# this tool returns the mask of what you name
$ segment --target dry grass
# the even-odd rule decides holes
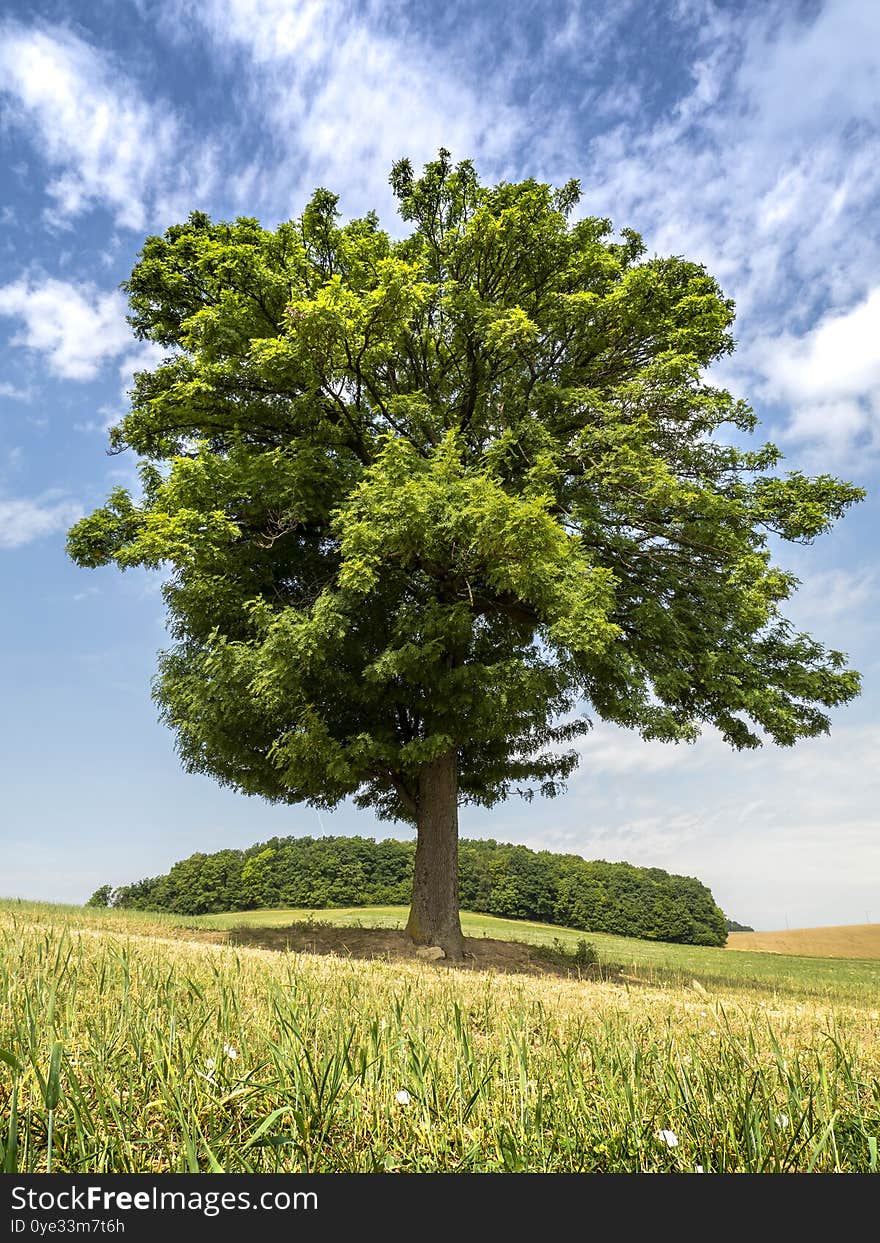
[[[880,923],[834,926],[766,932],[736,932],[729,935],[727,948],[742,951],[756,951],[813,957],[870,960],[880,960]]]

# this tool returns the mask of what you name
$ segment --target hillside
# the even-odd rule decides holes
[[[733,932],[728,935],[727,947],[734,950],[753,951],[824,958],[868,959],[880,959],[880,923],[821,927],[765,932]]]
[[[555,926],[534,921],[506,919],[464,911],[461,917],[466,938],[483,938],[494,944],[517,942],[544,949],[560,948],[572,956],[584,938],[598,953],[600,964],[619,968],[638,981],[692,987],[695,979],[703,986],[752,990],[768,989],[776,993],[873,1002],[880,993],[880,961],[844,960],[757,952],[728,953],[724,948],[659,942]],[[402,929],[406,921],[407,907],[375,906],[318,911],[273,909],[210,915],[175,922],[195,932],[227,932],[232,943],[258,947],[285,948],[285,930],[291,930],[290,945],[309,943],[308,935],[301,941],[302,932],[311,926],[319,932],[324,927],[363,929]],[[174,927],[175,916],[160,916],[164,926]],[[124,922],[127,913],[118,912]],[[111,919],[116,912],[106,912]]]

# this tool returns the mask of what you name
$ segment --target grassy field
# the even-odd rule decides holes
[[[880,958],[880,924],[835,926],[767,932],[735,933],[729,935],[728,948],[743,951],[759,951],[787,955],[795,955],[824,958],[840,958],[866,960]]]
[[[880,962],[873,959],[840,961],[831,958],[806,961],[797,955],[781,956],[755,952],[732,955],[722,948],[674,945],[561,928],[557,926],[463,913],[461,922],[466,936],[495,938],[548,946],[557,941],[570,950],[585,936],[595,947],[602,961],[615,964],[651,983],[689,985],[694,976],[705,985],[763,990],[774,993],[880,1003]],[[229,929],[242,926],[279,928],[308,919],[347,926],[404,927],[407,914],[406,907],[365,907],[315,911],[298,909],[266,910],[196,917],[185,922],[192,928]]]
[[[877,963],[845,963],[657,945],[590,936],[603,955],[631,965],[643,984],[482,973],[408,962],[369,962],[200,943],[196,938],[219,918],[194,920],[4,902],[0,907],[0,1168],[12,1171],[419,1171],[880,1171],[880,1065]],[[584,934],[516,924],[522,937],[576,940]],[[513,936],[509,922],[471,919],[468,931]],[[364,910],[332,913],[336,919],[365,920]],[[748,975],[763,963],[772,974]],[[391,909],[372,918],[400,919]]]

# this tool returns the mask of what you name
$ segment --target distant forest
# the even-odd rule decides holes
[[[672,875],[660,869],[596,861],[487,840],[463,840],[460,844],[460,897],[462,909],[509,918],[533,920],[579,929],[670,942],[721,946],[725,942],[729,924],[707,887],[694,878]],[[253,909],[295,907],[313,910],[343,906],[407,904],[410,900],[415,842],[352,837],[273,838],[243,851],[229,849],[210,854],[197,853],[175,864],[167,875],[146,879],[114,890],[105,885],[89,900],[94,904],[192,915]]]

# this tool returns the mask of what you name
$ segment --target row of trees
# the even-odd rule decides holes
[[[509,918],[530,919],[582,929],[674,942],[723,945],[728,923],[708,890],[699,880],[623,863],[589,862],[580,857],[487,841],[462,841],[460,847],[459,897],[464,908]],[[338,906],[408,903],[412,894],[415,842],[389,839],[377,841],[364,837],[274,838],[243,851],[229,849],[210,854],[197,853],[175,864],[167,875],[146,879],[110,892],[106,885],[94,896],[117,906],[145,910],[164,910],[189,915],[270,907],[328,908]]]

